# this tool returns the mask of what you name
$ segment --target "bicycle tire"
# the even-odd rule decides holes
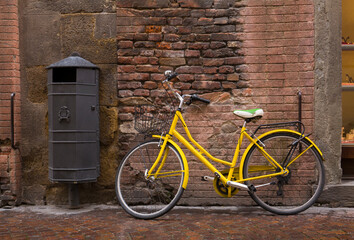
[[[150,168],[155,161],[160,150],[160,140],[151,140],[140,144],[127,153],[121,162],[117,170],[116,179],[116,193],[119,203],[125,211],[136,218],[145,219],[151,219],[162,216],[173,208],[181,197],[184,191],[182,184],[185,176],[184,169],[184,165],[180,154],[176,148],[171,144],[167,143],[168,154],[164,165],[160,173],[174,171],[174,173],[168,174],[163,177],[154,179],[145,179],[145,171]],[[154,169],[158,170],[158,166]]]
[[[302,152],[308,148],[310,148],[287,168],[291,172],[286,176],[279,176],[270,178],[266,178],[245,182],[245,184],[259,186],[256,191],[248,191],[251,198],[261,207],[273,213],[283,215],[289,215],[296,214],[305,210],[314,204],[322,192],[325,182],[325,172],[322,158],[318,150],[314,146],[310,147],[312,143],[303,137],[300,142],[302,146]],[[290,144],[299,139],[300,134],[284,130],[266,135],[259,140],[265,145],[264,150],[271,156],[281,165],[290,149]],[[267,159],[261,154],[256,145],[252,145],[245,158],[243,170],[243,178],[255,177],[261,175],[274,173],[280,171],[270,165]],[[299,156],[299,144],[293,156]]]

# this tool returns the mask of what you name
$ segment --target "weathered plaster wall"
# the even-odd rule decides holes
[[[113,188],[116,163],[114,159],[118,151],[117,144],[117,120],[118,116],[117,101],[116,65],[117,61],[116,32],[116,1],[99,0],[95,1],[69,1],[23,0],[20,5],[21,13],[21,48],[23,56],[21,63],[21,85],[24,89],[22,97],[23,106],[22,115],[22,123],[23,135],[21,146],[23,161],[23,202],[42,204],[47,203],[66,203],[67,197],[66,185],[50,183],[48,179],[48,151],[47,96],[47,72],[45,67],[51,64],[69,56],[72,52],[78,52],[84,58],[97,65],[100,69],[100,109],[101,175],[97,183],[81,185],[81,202],[89,201],[110,201],[115,197]]]
[[[340,182],[342,173],[340,165],[341,159],[341,130],[342,122],[341,99],[341,81],[342,77],[341,56],[341,0],[315,0],[315,90],[315,100],[314,104],[315,112],[315,119],[314,130],[316,142],[324,154],[326,171],[327,182],[331,184]]]

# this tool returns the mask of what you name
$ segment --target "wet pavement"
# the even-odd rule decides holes
[[[197,207],[193,208],[179,207],[159,218],[154,220],[140,220],[130,217],[118,205],[88,205],[78,209],[72,210],[65,207],[45,206],[23,206],[10,209],[0,209],[0,239],[136,239],[241,239],[354,239],[354,208],[325,208],[313,207],[303,213],[293,216],[282,216],[274,215],[256,207]]]

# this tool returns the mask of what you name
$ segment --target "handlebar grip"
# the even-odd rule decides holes
[[[196,100],[209,104],[210,102],[211,101],[203,98],[201,98],[195,94],[194,93],[191,97],[192,100]]]
[[[175,72],[172,73],[172,74],[167,77],[167,79],[168,81],[178,76],[179,75]]]

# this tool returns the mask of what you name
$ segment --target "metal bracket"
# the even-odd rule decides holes
[[[11,96],[11,107],[10,105],[11,111],[11,145],[13,149],[17,149],[17,146],[15,144],[15,132],[14,134],[15,130],[14,117],[14,101],[15,93],[12,93]]]

